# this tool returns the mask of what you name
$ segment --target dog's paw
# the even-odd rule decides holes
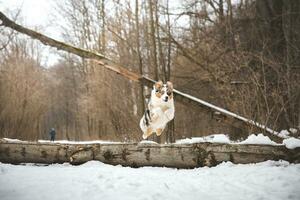
[[[144,133],[142,136],[143,139],[147,139],[148,136],[147,133]]]
[[[156,130],[156,135],[159,136],[162,134],[163,130],[163,129],[160,128]]]

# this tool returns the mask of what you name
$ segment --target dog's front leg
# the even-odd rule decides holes
[[[161,108],[158,107],[158,108],[153,109],[150,114],[151,122],[155,122],[159,117],[160,116],[163,114],[163,110],[162,112]]]
[[[171,108],[167,110],[163,113],[166,115],[166,116],[169,122],[170,121],[174,118],[174,109],[171,109]]]

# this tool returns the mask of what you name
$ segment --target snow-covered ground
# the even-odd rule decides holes
[[[269,161],[257,164],[237,165],[227,162],[211,168],[206,167],[188,170],[164,168],[145,167],[136,169],[127,167],[115,166],[107,165],[97,161],[91,161],[87,163],[79,166],[74,166],[67,164],[55,164],[47,166],[37,166],[32,164],[22,165],[13,165],[0,163],[0,200],[55,200],[60,199],[65,200],[69,199],[76,200],[116,200],[120,199],[125,200],[188,200],[192,199],[217,200],[232,200],[239,199],[244,200],[269,199],[276,200],[291,199],[300,200],[300,164],[290,164],[284,161]]]

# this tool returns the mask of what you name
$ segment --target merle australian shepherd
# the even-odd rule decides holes
[[[175,109],[174,107],[173,88],[173,84],[170,82],[164,83],[161,81],[159,81],[154,84],[151,92],[151,96],[145,112],[143,116],[140,121],[140,127],[143,132],[143,139],[147,139],[152,133],[156,133],[157,136],[160,136],[166,126],[166,124],[174,118]]]

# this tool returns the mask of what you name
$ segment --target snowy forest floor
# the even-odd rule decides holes
[[[180,170],[176,169],[152,167],[134,168],[107,165],[97,161],[92,161],[78,166],[73,166],[69,164],[55,164],[46,166],[33,164],[19,165],[4,164],[0,162],[0,200],[28,200],[49,200],[64,199],[82,200],[86,199],[91,200],[95,199],[110,200],[115,200],[119,199],[126,200],[151,200],[168,199],[172,200],[205,199],[211,200],[218,199],[223,200],[244,199],[270,199],[274,200],[291,199],[300,199],[300,164],[290,164],[285,161],[269,161],[256,164],[238,165],[227,162],[211,168],[206,167],[187,170]]]

